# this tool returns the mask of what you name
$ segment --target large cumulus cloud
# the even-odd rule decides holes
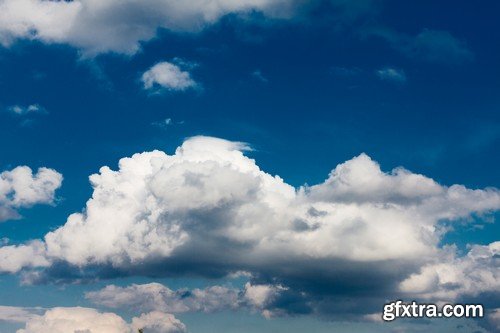
[[[467,257],[461,257],[449,247],[443,248],[439,245],[446,230],[457,221],[461,223],[472,215],[481,216],[500,209],[500,192],[496,189],[469,189],[461,185],[444,186],[427,177],[399,168],[384,173],[376,162],[363,154],[337,166],[323,183],[296,189],[278,177],[264,172],[245,152],[249,148],[241,143],[206,137],[195,137],[187,140],[171,155],[158,151],[142,153],[120,160],[118,170],[105,167],[90,178],[94,191],[83,212],[72,214],[64,225],[46,235],[44,241],[34,243],[41,258],[39,266],[47,268],[33,271],[34,263],[11,265],[11,272],[25,267],[26,278],[36,281],[94,276],[108,277],[123,275],[223,277],[236,272],[248,272],[253,285],[283,286],[280,293],[266,309],[274,311],[309,312],[365,311],[380,306],[382,297],[413,295],[424,297],[428,293],[448,287],[446,274],[454,273],[449,269],[439,268],[449,265],[456,267],[455,275],[466,274],[457,291],[457,295],[494,291],[498,286],[490,280],[498,275],[498,262],[494,254],[483,260],[477,253],[493,253],[499,246],[474,247]],[[354,296],[363,301],[363,307],[351,300]],[[13,253],[22,247],[8,249]],[[452,296],[442,292],[443,298]]]
[[[473,214],[483,214],[500,208],[500,193],[497,189],[472,190],[460,185],[445,187],[426,177],[398,168],[389,173],[384,173],[376,162],[363,154],[336,167],[325,182],[315,186],[296,189],[277,176],[270,175],[259,169],[255,161],[243,155],[244,145],[214,138],[197,137],[187,140],[172,156],[158,151],[139,154],[120,160],[118,172],[106,167],[90,177],[94,192],[83,213],[72,214],[65,225],[46,235],[47,256],[55,260],[60,259],[76,266],[103,264],[119,268],[152,262],[161,259],[171,260],[188,259],[187,254],[199,253],[191,260],[211,262],[217,266],[228,265],[251,270],[253,266],[275,261],[280,258],[318,260],[340,259],[361,262],[396,260],[415,260],[438,253],[437,245],[443,232],[438,225],[441,220],[455,220],[465,218]]]

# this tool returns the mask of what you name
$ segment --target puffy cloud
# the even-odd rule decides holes
[[[143,73],[142,78],[141,78],[144,85],[144,89],[152,89],[156,87],[160,87],[168,90],[179,91],[183,91],[190,88],[194,88],[198,85],[191,77],[190,73],[182,70],[175,64],[167,62],[159,62]]]
[[[260,169],[255,162],[244,154],[249,148],[241,143],[206,137],[195,137],[187,140],[171,155],[158,151],[141,153],[120,160],[118,171],[105,167],[90,178],[94,191],[83,212],[72,214],[64,225],[46,235],[44,254],[51,266],[36,272],[31,280],[78,278],[89,276],[144,275],[158,276],[187,275],[218,277],[241,271],[250,272],[252,287],[247,288],[245,301],[256,305],[263,304],[269,315],[286,311],[295,313],[376,310],[382,298],[401,297],[402,290],[409,294],[420,288],[415,277],[421,270],[442,260],[451,264],[469,260],[465,258],[445,256],[448,251],[439,245],[446,228],[442,224],[492,212],[500,208],[500,192],[494,188],[475,190],[460,185],[444,186],[425,176],[400,168],[385,173],[375,161],[363,154],[337,166],[323,183],[297,189]],[[118,292],[129,301],[138,292],[149,294],[148,288],[163,290],[157,304],[178,298],[178,294],[155,285]],[[193,304],[177,303],[209,312],[209,297],[187,297]],[[222,298],[230,300],[236,297],[234,292],[221,289]],[[352,302],[351,292],[363,298],[363,307]],[[256,285],[284,286],[280,289],[270,290]],[[492,291],[496,284],[485,284],[484,292]],[[11,265],[10,272],[25,264]],[[159,309],[173,311],[166,304]],[[492,260],[484,266],[495,268]]]
[[[36,204],[53,204],[55,197],[55,192],[61,185],[63,176],[54,170],[46,168],[40,168],[35,175],[28,166],[19,166],[11,170],[0,173],[0,222],[10,219],[19,218],[19,214],[17,213],[17,209],[26,207],[30,207]]]
[[[406,82],[407,78],[405,72],[402,70],[388,67],[376,71],[377,76],[382,80],[396,82],[402,83]]]
[[[134,333],[141,328],[147,329],[146,332],[163,333],[181,333],[186,331],[184,324],[170,314],[158,312],[143,314],[139,317],[134,317],[131,324],[127,323],[124,319],[113,313],[103,313],[91,308],[76,307],[68,308],[58,307],[48,310],[42,315],[38,315],[27,318],[25,328],[17,331],[17,333],[45,333],[49,332],[54,333]]]
[[[129,325],[123,319],[117,315],[112,313],[101,313],[94,309],[77,307],[73,308],[61,308],[49,309],[43,316],[38,316],[33,318],[27,322],[25,328],[17,331],[17,333],[44,333],[48,332],[55,333],[80,333],[84,332],[101,333],[118,333],[131,332]]]
[[[24,267],[47,267],[51,263],[47,260],[45,252],[45,244],[38,239],[27,244],[4,246],[0,248],[0,273],[13,273],[18,271]]]
[[[191,1],[157,0],[136,1],[104,0],[47,1],[43,0],[1,0],[0,5],[0,43],[8,45],[19,38],[40,40],[47,43],[66,43],[83,50],[86,54],[91,55],[110,51],[129,54],[135,53],[140,47],[140,42],[147,41],[155,37],[157,30],[161,28],[176,32],[196,32],[217,21],[223,16],[229,14],[259,11],[270,17],[290,17],[295,7],[303,1],[267,0],[195,0]]]
[[[133,318],[132,327],[136,330],[143,329],[147,332],[154,333],[182,333],[187,331],[185,325],[176,318],[173,315],[157,311],[154,311],[146,314],[143,314],[139,317]]]
[[[132,307],[142,311],[146,311],[159,310],[173,313],[196,312],[212,312],[230,309],[236,309],[241,302],[240,297],[240,290],[235,289],[222,286],[214,286],[203,289],[181,289],[174,291],[163,285],[158,283],[140,284],[134,284],[127,287],[120,287],[112,285],[107,286],[101,290],[87,293],[86,298],[97,304],[111,308]]]
[[[297,190],[276,176],[272,176],[259,169],[255,162],[242,154],[242,145],[215,138],[197,137],[187,140],[172,156],[158,151],[139,154],[120,160],[118,172],[105,167],[90,178],[94,188],[93,198],[88,201],[85,213],[72,214],[65,225],[45,236],[49,256],[79,266],[94,264],[110,264],[116,267],[125,267],[154,260],[185,260],[188,253],[207,253],[197,258],[220,266],[223,262],[231,262],[245,270],[258,262],[274,260],[281,253],[287,253],[288,258],[313,258],[320,259],[337,258],[365,261],[417,258],[434,253],[439,239],[438,222],[443,219],[455,219],[467,217],[472,213],[483,213],[500,208],[500,193],[495,189],[471,190],[459,185],[448,187],[442,186],[430,179],[399,168],[390,173],[382,172],[378,164],[365,155],[361,155],[337,167],[323,184]]]
[[[279,290],[284,290],[284,288],[280,286],[266,285],[253,285],[249,283],[245,283],[245,292],[244,294],[246,299],[248,299],[251,303],[257,307],[262,308],[271,301],[272,301],[275,296],[281,291]]]
[[[457,257],[453,251],[436,263],[424,266],[419,273],[413,274],[400,284],[400,290],[413,294],[421,298],[443,301],[453,301],[464,296],[469,296],[474,297],[480,295],[481,293],[500,290],[500,242],[498,241],[485,246],[477,245],[472,246],[467,255],[463,257]]]
[[[163,29],[173,32],[186,33],[196,33],[215,23],[227,15],[237,15],[248,20],[252,13],[258,12],[268,19],[290,19],[306,15],[322,1],[318,0],[194,0],[187,1],[167,0],[83,0],[61,1],[33,0],[0,0],[0,43],[7,47],[19,39],[37,40],[47,43],[61,43],[68,44],[81,50],[85,56],[93,56],[101,53],[112,52],[134,55],[140,48],[141,44],[154,38],[159,30]],[[362,1],[328,0],[328,6],[334,13],[335,20],[342,23],[351,21],[361,15],[371,12],[374,1],[370,0]]]

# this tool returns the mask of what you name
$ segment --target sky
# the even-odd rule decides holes
[[[135,332],[142,327],[146,333],[275,332],[500,332],[500,229],[498,222],[500,207],[500,82],[499,3],[462,1],[320,0],[151,0],[139,1],[99,0],[0,0],[0,333],[96,333]],[[486,314],[482,319],[430,319],[381,321],[383,304],[398,299],[438,303],[482,303]]]

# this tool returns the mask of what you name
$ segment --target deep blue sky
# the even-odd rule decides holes
[[[81,58],[78,50],[70,45],[21,40],[0,49],[0,170],[7,170],[19,165],[54,168],[65,176],[56,206],[39,206],[22,211],[23,220],[0,223],[0,238],[8,238],[15,243],[41,237],[48,231],[63,224],[70,213],[80,211],[92,192],[87,177],[105,165],[116,168],[118,160],[133,153],[158,149],[171,153],[187,136],[206,135],[247,142],[256,150],[249,153],[263,170],[280,176],[294,186],[320,183],[336,165],[364,152],[380,163],[384,171],[400,166],[435,179],[443,185],[462,184],[470,188],[500,187],[500,153],[500,41],[498,37],[500,4],[495,1],[472,2],[468,1],[378,1],[359,17],[339,23],[327,6],[295,21],[268,22],[258,18],[245,22],[230,15],[196,34],[160,31],[157,38],[142,45],[141,51],[134,55],[102,54],[92,58]],[[2,276],[0,280],[0,301],[12,305],[75,305],[84,290],[96,290],[97,286],[75,286],[62,289],[52,286],[21,287],[16,277]],[[143,89],[140,79],[143,72],[159,61],[172,61],[176,58],[191,63],[190,73],[200,87],[194,90],[153,94]],[[493,223],[476,230],[467,225],[445,236],[444,243],[456,243],[464,249],[467,243],[487,244],[497,239],[500,229]],[[286,320],[270,323],[261,318],[244,315],[235,319],[228,315],[216,315],[213,321],[227,328],[239,321],[261,328],[247,332],[285,332]],[[461,45],[458,51],[438,38],[429,49],[415,50],[404,40],[412,40],[425,31],[445,32]],[[46,110],[45,114],[15,115],[8,111],[10,106],[38,104]],[[383,79],[377,72],[389,68],[404,74],[405,79]],[[213,332],[198,327],[207,317],[191,319],[187,315],[184,321],[196,332]],[[326,331],[331,329],[327,321],[305,318],[305,322],[312,320]],[[163,128],[152,124],[168,118],[174,123]],[[188,285],[197,283],[174,280],[169,284]],[[301,320],[287,331],[299,332]]]

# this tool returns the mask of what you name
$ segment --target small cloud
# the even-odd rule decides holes
[[[8,111],[17,115],[38,114],[43,114],[47,113],[46,109],[41,106],[38,104],[32,104],[27,106],[15,105],[11,106],[7,108]]]
[[[180,124],[178,125],[184,124],[184,121],[181,121],[175,122],[170,118],[166,118],[166,119],[159,121],[152,122],[151,125],[159,128],[163,128],[163,129],[173,125]]]
[[[252,77],[257,80],[264,83],[268,83],[269,81],[263,74],[260,70],[255,70],[255,71],[251,73]]]
[[[344,77],[354,77],[359,75],[363,72],[360,68],[356,67],[341,67],[335,66],[330,69],[330,72],[334,75]]]
[[[400,33],[390,29],[384,28],[372,28],[363,32],[367,35],[377,36],[387,41],[393,48],[409,58],[415,59],[432,63],[439,63],[443,64],[456,65],[474,60],[474,54],[468,47],[466,42],[454,36],[447,31],[424,29],[418,34],[414,36],[408,34]]]
[[[386,67],[387,68],[383,68],[376,71],[376,75],[382,80],[386,81],[390,81],[398,83],[403,83],[407,81],[406,73],[402,70],[394,68]]]
[[[141,79],[143,83],[144,89],[149,90],[156,88],[164,89],[172,91],[184,91],[193,88],[195,88],[199,85],[191,78],[191,74],[187,71],[183,70],[182,68],[190,67],[193,65],[187,66],[185,62],[181,63],[177,58],[173,60],[176,61],[178,65],[168,62],[159,62],[143,73]]]

